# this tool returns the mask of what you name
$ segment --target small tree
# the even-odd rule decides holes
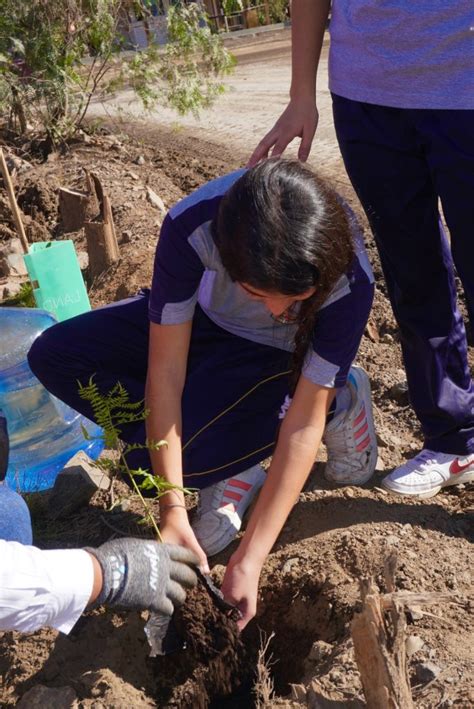
[[[162,50],[153,44],[139,52],[123,53],[124,41],[119,28],[127,18],[125,0],[25,0],[0,0],[0,113],[17,133],[26,133],[30,127],[44,131],[54,142],[71,136],[82,124],[93,98],[104,98],[128,84],[138,95],[146,109],[152,109],[160,102],[174,107],[179,113],[194,112],[210,104],[224,88],[218,79],[233,69],[234,59],[223,46],[219,37],[211,33],[199,4],[176,3],[168,12],[168,43]],[[147,15],[149,0],[136,0],[135,4]]]

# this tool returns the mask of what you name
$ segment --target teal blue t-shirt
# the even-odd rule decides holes
[[[353,100],[399,108],[474,109],[474,0],[333,0],[330,26],[329,87],[333,93]]]

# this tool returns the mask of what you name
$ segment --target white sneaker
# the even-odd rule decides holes
[[[463,456],[442,453],[424,449],[420,453],[385,477],[382,483],[383,487],[393,492],[404,495],[414,495],[423,498],[429,498],[434,496],[444,487],[474,481],[474,453]]]
[[[200,493],[200,499],[197,512],[191,524],[197,539],[202,548],[208,556],[213,556],[228,546],[233,540],[241,528],[243,516],[265,481],[266,475],[261,465],[255,465],[247,471],[203,489]]]
[[[342,485],[362,485],[373,475],[377,460],[377,444],[374,426],[369,378],[363,368],[352,366],[350,371],[347,383],[351,396],[351,406],[334,417],[327,425],[324,433],[323,440],[327,448],[328,458],[324,474],[328,481]]]

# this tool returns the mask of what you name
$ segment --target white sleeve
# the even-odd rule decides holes
[[[0,630],[34,631],[44,626],[49,626],[66,633],[70,631],[87,605],[92,591],[94,574],[92,560],[87,552],[81,549],[44,551],[32,546],[25,546],[18,543],[0,540]]]

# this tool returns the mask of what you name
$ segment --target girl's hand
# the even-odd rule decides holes
[[[225,600],[236,605],[240,611],[242,615],[241,619],[237,621],[238,629],[243,630],[247,624],[256,614],[258,586],[261,569],[260,565],[252,562],[247,559],[238,560],[231,557],[228,565],[226,571],[221,589],[224,596]]]
[[[303,162],[307,160],[318,123],[318,113],[314,97],[292,99],[273,127],[264,137],[257,146],[247,163],[247,167],[253,167],[261,160],[267,158],[270,151],[272,157],[280,156],[295,137],[300,137],[301,141],[298,152],[298,158]]]
[[[161,511],[161,520],[160,531],[163,542],[171,544],[181,545],[193,551],[197,556],[199,560],[199,567],[202,573],[206,574],[210,573],[207,557],[197,540],[188,518],[187,511],[183,508],[177,507],[167,509]]]

